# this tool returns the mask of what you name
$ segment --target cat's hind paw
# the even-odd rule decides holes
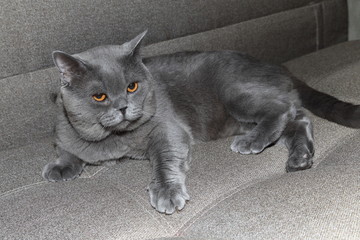
[[[257,154],[263,151],[265,148],[269,143],[268,142],[261,139],[250,138],[246,136],[236,136],[232,144],[231,145],[231,150],[234,152],[244,154]]]
[[[311,168],[313,164],[313,162],[312,158],[314,154],[314,152],[309,151],[307,147],[304,144],[304,146],[297,149],[291,154],[290,155],[288,160],[286,164],[286,171],[289,172],[293,172],[297,171],[304,170]]]
[[[158,212],[168,214],[172,214],[176,211],[180,211],[184,208],[186,203],[190,198],[186,191],[186,188],[184,184],[176,184],[172,183],[168,184],[150,183],[148,190],[150,197],[150,203]]]
[[[42,174],[43,178],[51,182],[55,182],[72,180],[78,177],[81,173],[83,169],[83,167],[79,165],[62,165],[57,163],[51,162],[53,163],[48,163],[43,169]]]

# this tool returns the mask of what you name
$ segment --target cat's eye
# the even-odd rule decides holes
[[[129,84],[127,90],[127,91],[131,93],[135,92],[138,88],[138,83],[136,82],[132,82],[134,83]]]
[[[107,96],[106,94],[102,93],[100,94],[94,94],[92,97],[94,100],[98,102],[102,102],[106,100]]]

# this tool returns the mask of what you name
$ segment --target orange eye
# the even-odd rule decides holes
[[[131,93],[135,92],[138,88],[138,83],[136,82],[129,84],[127,90],[127,91]]]
[[[107,95],[105,94],[96,94],[92,96],[93,99],[98,102],[103,102],[107,97]]]

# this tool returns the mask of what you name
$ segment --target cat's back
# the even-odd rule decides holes
[[[144,59],[144,63],[152,74],[159,95],[167,95],[174,104],[180,101],[185,102],[191,101],[195,103],[206,99],[206,95],[212,98],[213,91],[212,91],[215,81],[215,75],[217,75],[219,67],[217,53],[215,52],[181,52],[172,54],[158,56],[150,58]],[[197,97],[202,95],[201,99]]]
[[[154,79],[157,99],[162,99],[158,102],[167,102],[178,119],[182,119],[192,130],[193,137],[198,140],[207,140],[219,138],[219,133],[222,131],[224,123],[228,120],[229,116],[219,98],[218,84],[226,77],[222,71],[222,65],[228,64],[233,58],[229,54],[222,52],[183,52],[173,54],[154,57],[145,59],[144,63],[152,74]]]
[[[176,91],[181,89],[183,94],[192,94],[197,93],[199,88],[204,90],[215,85],[215,82],[222,71],[225,73],[224,69],[229,67],[229,62],[236,62],[237,68],[247,62],[246,57],[237,52],[225,51],[199,52],[197,51],[191,51],[187,52],[181,52],[153,57],[144,59],[144,64],[146,65],[153,76],[156,83],[167,89],[167,91]]]
[[[225,86],[233,86],[250,87],[255,86],[260,90],[263,88],[284,91],[288,91],[293,87],[287,71],[284,67],[270,64],[260,61],[246,54],[235,51],[225,50],[227,51],[189,52],[182,52],[171,54],[158,56],[144,59],[144,63],[152,74],[156,83],[170,93],[180,91],[183,95],[206,94],[210,92],[217,95],[222,93],[218,91]]]
[[[232,119],[228,113],[225,106],[227,100],[233,96],[236,98],[251,97],[257,99],[256,101],[263,99],[291,99],[290,93],[292,88],[291,80],[287,75],[285,70],[281,67],[261,62],[247,55],[233,51],[214,51],[210,52],[184,52],[153,57],[144,59],[144,63],[152,74],[154,79],[157,99],[161,99],[161,102],[171,103],[170,105],[178,117],[182,119],[192,128],[195,138],[202,139],[216,139],[223,130],[224,123]]]
[[[193,51],[181,52],[157,56],[143,59],[144,63],[148,68],[157,81],[172,81],[173,84],[190,80],[193,81],[207,81],[207,83],[214,79],[220,80],[222,81],[227,74],[236,74],[240,81],[243,75],[245,80],[251,77],[257,77],[261,75],[267,76],[272,75],[284,75],[284,69],[279,66],[266,63],[258,60],[246,54],[237,51],[225,50],[221,51],[205,51],[207,52]]]
[[[178,76],[180,81],[180,76],[189,76],[193,72],[200,69],[198,68],[204,65],[208,54],[201,52],[194,51],[188,52],[180,52],[176,53],[157,56],[149,58],[145,58],[143,61],[150,71],[156,80],[166,80],[161,77],[165,77],[165,76],[174,78],[174,77]]]

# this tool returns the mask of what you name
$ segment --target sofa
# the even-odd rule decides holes
[[[242,155],[230,151],[231,138],[198,144],[194,146],[186,183],[191,199],[183,210],[172,215],[160,214],[151,207],[146,189],[151,177],[150,161],[122,159],[114,163],[98,166],[88,166],[77,180],[50,184],[40,176],[44,165],[57,159],[53,144],[56,107],[53,100],[60,86],[58,70],[52,65],[51,52],[58,49],[72,54],[103,44],[121,44],[148,28],[142,53],[144,57],[181,51],[198,50],[202,51],[227,49],[241,51],[267,62],[284,65],[296,76],[314,88],[360,105],[360,41],[348,41],[348,12],[346,0],[209,0],[205,1],[183,0],[174,1],[162,0],[109,1],[87,0],[39,1],[3,0],[0,9],[0,178],[0,239],[127,239],[327,239],[360,239],[360,130],[344,127],[327,121],[308,113],[314,124],[315,146],[314,166],[309,170],[287,173],[284,167],[289,153],[283,145],[275,145],[256,155]]]

